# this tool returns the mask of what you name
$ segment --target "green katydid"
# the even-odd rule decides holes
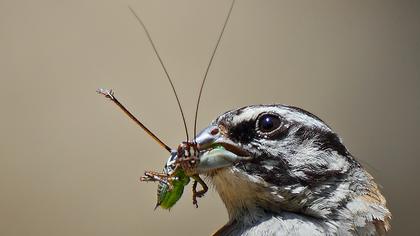
[[[185,186],[190,182],[190,178],[194,178],[193,189],[193,204],[197,206],[197,197],[201,197],[207,192],[208,188],[206,184],[194,170],[198,162],[198,158],[199,152],[196,143],[193,141],[182,142],[179,146],[177,150],[173,150],[148,129],[117,100],[111,90],[107,89],[98,89],[97,92],[104,95],[117,105],[134,121],[159,144],[169,152],[170,156],[166,163],[162,173],[147,170],[141,178],[141,181],[155,181],[159,182],[156,208],[159,206],[165,209],[171,209],[181,197]],[[175,96],[182,118],[186,134],[186,140],[189,140],[188,130],[184,114],[176,90],[151,37],[146,27],[140,18],[131,7],[128,7],[141,25],[147,36],[171,86]],[[202,91],[211,65],[234,6],[235,0],[232,0],[230,8],[206,69],[201,85],[198,96],[194,124],[194,137],[197,134],[196,129],[198,112]],[[197,186],[198,182],[202,186],[201,190],[197,191]],[[193,149],[192,154],[190,149]]]
[[[193,190],[193,204],[197,205],[196,197],[202,197],[208,188],[202,179],[196,174],[191,173],[187,175],[185,170],[194,168],[197,159],[196,155],[191,157],[190,152],[190,148],[195,144],[187,142],[180,145],[177,150],[173,150],[163,142],[137,119],[134,115],[125,108],[114,95],[113,91],[109,89],[98,89],[97,93],[104,95],[112,101],[130,117],[134,121],[141,127],[157,142],[168,151],[171,153],[162,173],[150,171],[146,171],[144,176],[141,177],[141,181],[155,181],[159,182],[158,191],[158,195],[156,207],[160,206],[165,209],[169,209],[176,204],[176,203],[182,196],[184,188],[190,181],[190,177],[194,179]],[[197,192],[197,183],[200,183],[203,189]],[[194,145],[194,153],[197,154],[196,148]],[[188,169],[187,166],[191,166]]]

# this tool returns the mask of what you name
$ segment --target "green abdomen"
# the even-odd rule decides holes
[[[170,192],[168,185],[161,183],[158,185],[157,198],[157,203],[156,207],[160,206],[164,209],[170,209],[181,197],[183,193],[184,187],[184,186],[188,184],[190,180],[189,177],[185,174],[183,170],[177,170],[175,174],[175,175],[179,179],[172,182],[173,186],[173,188]]]

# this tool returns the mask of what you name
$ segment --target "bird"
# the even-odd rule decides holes
[[[211,65],[236,0],[232,0],[228,13],[205,72],[199,92],[196,108],[194,126],[194,139],[180,144],[177,154],[172,155],[172,150],[140,122],[114,98],[112,93],[104,90],[98,91],[110,98],[163,147],[171,153],[170,162],[174,157],[188,177],[196,176],[193,188],[193,199],[201,197],[207,188],[203,181],[199,181],[204,188],[198,196],[195,188],[200,177],[204,176],[212,183],[226,207],[229,218],[228,222],[213,234],[216,235],[341,235],[383,235],[390,230],[391,214],[386,205],[386,201],[374,179],[363,167],[357,159],[351,155],[339,137],[328,125],[315,115],[297,107],[278,104],[252,105],[229,111],[219,116],[196,136],[197,117],[202,91]],[[173,90],[180,110],[188,140],[188,129],[179,99],[169,75],[145,25],[131,7],[130,9],[144,30]],[[175,179],[180,176],[167,176]],[[173,204],[180,198],[180,193]],[[162,191],[158,192],[158,196],[162,195]],[[169,191],[163,191],[164,196]]]
[[[219,116],[200,132],[195,138],[199,152],[198,161],[195,172],[205,177],[214,187],[226,207],[229,219],[227,223],[214,233],[214,235],[361,235],[385,235],[390,229],[391,214],[386,205],[386,201],[374,179],[347,149],[340,138],[326,123],[316,116],[298,107],[275,104],[253,105],[229,111]]]

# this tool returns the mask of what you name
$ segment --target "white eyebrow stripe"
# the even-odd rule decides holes
[[[236,125],[244,121],[247,121],[255,119],[262,113],[271,113],[278,114],[288,121],[304,124],[307,126],[319,128],[330,131],[332,130],[329,127],[321,121],[317,119],[306,114],[283,105],[254,105],[256,106],[251,106],[243,108],[242,113],[236,116],[233,116],[231,121],[232,125]]]

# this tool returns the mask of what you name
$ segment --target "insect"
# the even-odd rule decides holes
[[[108,98],[113,102],[159,144],[170,153],[170,155],[163,169],[163,172],[149,171],[145,171],[144,175],[139,179],[142,181],[151,182],[158,182],[157,197],[157,203],[155,208],[160,207],[164,209],[171,209],[182,196],[185,186],[189,184],[191,177],[193,180],[192,193],[192,200],[194,205],[198,208],[197,198],[203,197],[208,190],[208,186],[195,171],[199,160],[199,153],[197,145],[194,140],[190,141],[186,122],[180,101],[172,81],[149,33],[144,23],[132,8],[128,7],[142,27],[159,61],[172,88],[180,111],[184,126],[187,140],[181,143],[176,150],[171,148],[162,141],[141,122],[129,111],[122,105],[114,95],[113,91],[109,89],[98,89],[97,92]],[[227,16],[211,56],[203,77],[196,105],[194,125],[194,138],[197,133],[197,120],[199,107],[201,96],[206,79],[213,60],[231,14],[235,1],[236,0],[232,0]],[[201,184],[201,189],[197,190],[198,184]]]

